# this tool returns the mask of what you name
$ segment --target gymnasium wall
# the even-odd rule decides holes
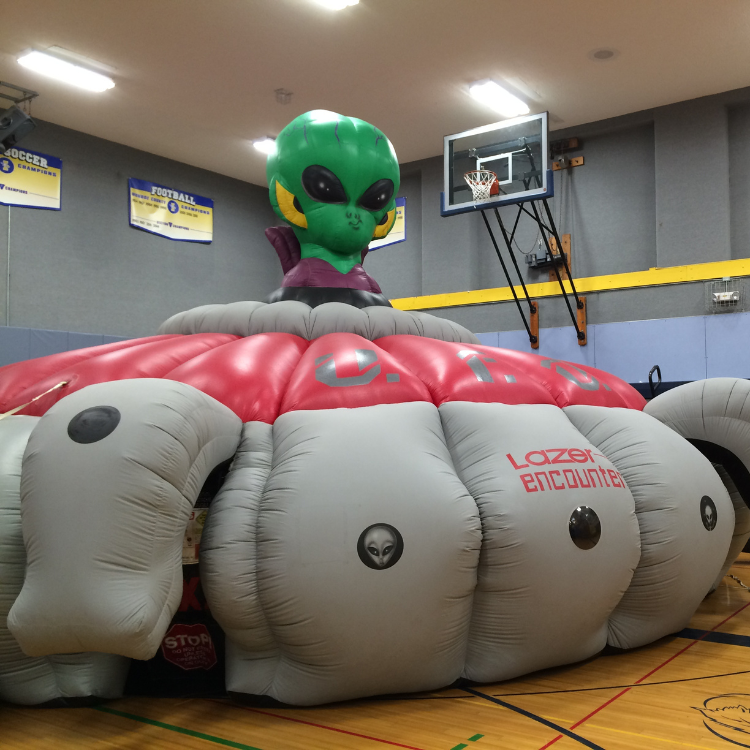
[[[580,137],[582,144],[584,166],[555,173],[555,194],[550,205],[561,233],[571,233],[574,278],[648,270],[652,268],[750,257],[750,87],[571,128],[555,129],[551,138]],[[422,246],[404,243],[380,249],[367,258],[368,268],[390,297],[418,296],[508,286],[479,213],[443,218],[439,216],[439,194],[442,189],[442,156],[403,166],[410,179],[407,191],[407,226],[412,232],[417,204],[421,215]],[[651,288],[629,289],[588,294],[589,324],[704,315],[704,283],[698,282]],[[476,331],[511,331],[523,328],[514,302],[426,310],[450,318]],[[548,328],[571,324],[562,298],[546,298],[541,301],[541,325]],[[522,220],[517,238],[521,251],[530,251],[538,235],[530,220]],[[400,264],[421,262],[422,278],[406,280],[399,272]],[[536,271],[520,263],[525,282],[548,281],[548,270]],[[513,224],[516,208],[501,209],[504,220]]]
[[[10,327],[0,327],[0,363],[84,345],[78,334],[114,337],[148,336],[172,313],[205,303],[263,298],[281,282],[280,265],[262,230],[279,222],[269,207],[266,189],[47,123],[42,123],[23,145],[64,159],[62,212],[0,207],[0,278],[4,283],[9,213],[11,266]],[[572,234],[574,277],[584,277],[644,270],[655,267],[750,257],[750,92],[748,88],[566,129],[558,122],[553,138],[580,137],[585,166],[555,174],[556,195],[550,204],[561,232]],[[442,218],[439,213],[439,194],[442,188],[442,156],[402,165],[402,194],[407,198],[407,241],[371,252],[365,265],[391,299],[507,286],[479,214]],[[198,193],[215,200],[215,239],[211,245],[178,243],[130,228],[127,222],[127,178],[132,176]],[[587,294],[589,326],[705,316],[703,282]],[[523,326],[513,301],[429,310],[490,336],[514,335]],[[540,302],[543,345],[557,338],[556,327],[572,332],[567,310],[561,298],[545,298]],[[735,329],[735,335],[750,335],[750,317],[718,316],[711,331]],[[536,241],[536,229],[522,222],[518,235],[519,248],[529,251]],[[526,282],[547,281],[548,273],[521,264]],[[4,322],[5,283],[0,284],[0,322]],[[515,209],[503,209],[504,219],[513,221]],[[584,359],[594,348],[575,348]],[[750,297],[750,281],[743,280],[746,298]],[[657,329],[640,332],[647,340]],[[675,371],[669,379],[688,379]]]
[[[276,254],[264,237],[264,228],[279,223],[268,204],[267,189],[41,121],[37,129],[23,141],[23,147],[60,157],[63,163],[61,212],[0,206],[0,323],[5,323],[7,240],[10,236],[11,277],[10,290],[10,326],[115,336],[141,336],[154,334],[160,323],[172,314],[201,304],[263,298],[280,284],[282,273]],[[175,242],[128,226],[128,177],[140,178],[214,199],[214,241],[210,244]],[[211,148],[211,143],[195,144],[197,148]],[[259,158],[250,148],[246,158]]]

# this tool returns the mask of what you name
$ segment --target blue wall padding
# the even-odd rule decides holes
[[[573,327],[543,328],[540,333],[540,348],[535,351],[543,356],[586,364],[610,372],[631,383],[646,382],[652,365],[659,364],[664,381],[689,381],[711,377],[729,377],[750,378],[750,312],[638,321],[588,325],[588,346],[578,347]],[[532,352],[525,330],[476,334],[484,344]]]
[[[68,333],[63,331],[29,329],[29,358],[36,358],[52,354],[60,353],[68,351]]]
[[[746,378],[750,377],[750,313],[732,315],[710,316],[706,318],[706,343],[707,377],[713,377],[722,376]]]
[[[700,317],[685,317],[659,320],[624,322],[597,326],[595,341],[595,367],[616,373],[628,382],[638,382],[647,380],[649,370],[656,364],[660,365],[664,380],[697,380],[706,378],[705,331],[705,320]]]
[[[100,334],[94,334],[1,326],[0,331],[0,367],[24,360],[46,356],[51,354],[124,340],[127,337],[108,336]]]
[[[2,366],[30,358],[30,329],[26,328],[0,327],[0,366]]]

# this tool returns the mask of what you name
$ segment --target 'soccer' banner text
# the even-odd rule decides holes
[[[402,242],[406,240],[406,222],[405,211],[406,197],[400,197],[396,199],[396,216],[393,228],[385,238],[371,241],[369,245],[370,250]]]
[[[131,226],[178,241],[211,243],[213,235],[213,200],[141,180],[130,178],[129,183],[129,221]]]
[[[52,210],[60,210],[62,161],[58,158],[30,150],[13,147],[0,156],[0,204]]]

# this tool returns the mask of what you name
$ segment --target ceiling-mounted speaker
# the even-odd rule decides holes
[[[22,139],[35,129],[36,123],[32,118],[15,105],[5,110],[0,110],[0,155],[4,154],[8,149],[14,146]]]

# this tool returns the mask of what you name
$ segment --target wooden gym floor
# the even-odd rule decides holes
[[[95,708],[65,709],[27,709],[0,705],[0,746],[1,750],[117,748],[127,750],[158,748],[268,750],[384,750],[401,747],[410,750],[566,750],[585,747],[612,750],[729,749],[733,747],[750,747],[750,592],[726,577],[718,590],[705,600],[685,632],[632,652],[604,654],[578,665],[549,670],[510,682],[447,690],[395,699],[372,699],[309,709],[240,707],[225,701],[127,698]],[[750,585],[750,554],[743,554],[730,572]]]

